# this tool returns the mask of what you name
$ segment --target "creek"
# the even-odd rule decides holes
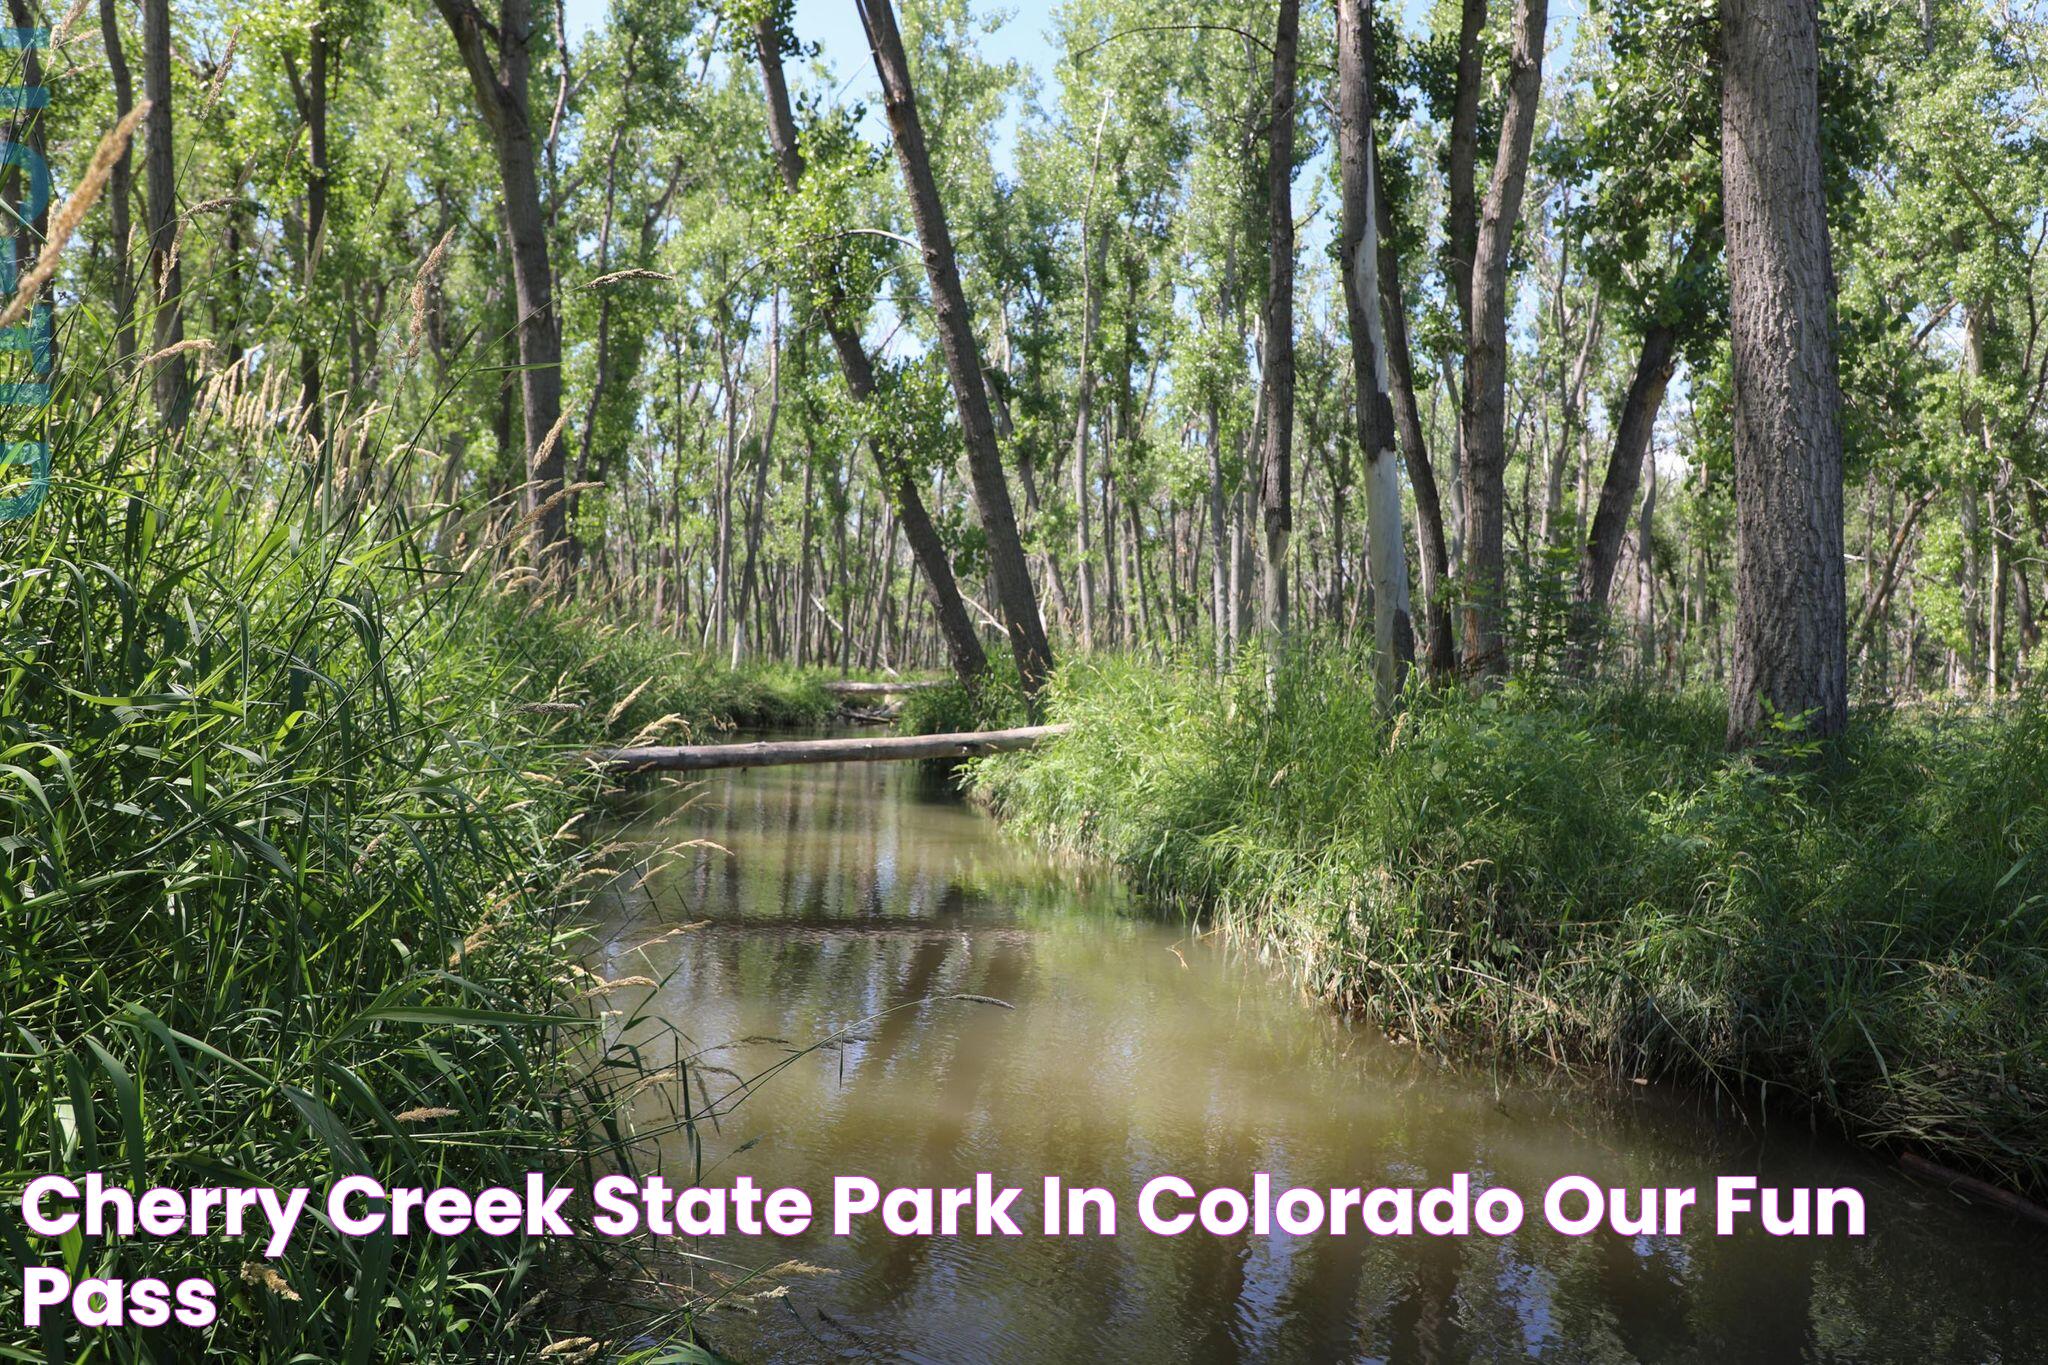
[[[706,1315],[704,1339],[737,1361],[1130,1362],[1543,1359],[1565,1361],[2016,1361],[2048,1356],[2048,1233],[1927,1186],[1827,1136],[1650,1084],[1494,1074],[1396,1044],[1301,997],[1274,968],[1135,904],[1106,870],[1018,841],[912,764],[760,769],[642,793],[625,828],[647,842],[701,841],[608,901],[593,971],[659,980],[612,1002],[669,1021],[693,1064],[690,1105],[723,1111],[666,1154],[665,1171],[679,1185],[701,1159],[704,1183],[807,1189],[821,1216],[798,1238],[700,1238],[668,1272],[710,1291],[737,1271],[797,1259],[826,1273],[784,1276],[790,1291]],[[1254,1188],[1441,1187],[1463,1172],[1473,1189],[1516,1190],[1530,1215],[1508,1235],[1406,1236],[1145,1231],[1135,1214],[1146,1183],[1171,1173],[1196,1190]],[[1719,1176],[1755,1176],[1762,1187],[1854,1188],[1868,1206],[1865,1236],[1771,1236],[1749,1217],[1724,1237],[1704,1213],[1675,1233],[1560,1235],[1540,1214],[1546,1188],[1570,1173],[1628,1192],[1697,1186],[1707,1203]],[[974,1187],[978,1175],[1023,1190],[1024,1236],[896,1236],[870,1215],[835,1237],[829,1207],[835,1177],[867,1177],[878,1187]],[[1119,1235],[1043,1235],[1037,1205],[1047,1176],[1108,1191],[1120,1211]]]

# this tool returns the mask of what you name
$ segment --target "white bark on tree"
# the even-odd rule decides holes
[[[1377,164],[1373,130],[1371,0],[1338,0],[1338,135],[1342,208],[1342,266],[1353,354],[1358,433],[1365,460],[1368,573],[1373,592],[1375,690],[1381,706],[1393,705],[1415,654],[1403,529],[1396,429],[1390,394],[1385,328],[1380,307]]]

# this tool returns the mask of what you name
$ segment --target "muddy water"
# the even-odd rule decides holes
[[[699,1242],[691,1250],[747,1267],[797,1258],[834,1273],[792,1279],[790,1293],[710,1315],[704,1334],[734,1360],[890,1359],[951,1362],[1438,1361],[2003,1361],[2048,1360],[2048,1236],[1783,1126],[1766,1133],[1650,1087],[1511,1082],[1434,1063],[1307,1004],[1269,971],[1134,907],[1102,873],[1015,840],[902,764],[766,770],[716,779],[687,795],[651,796],[635,827],[650,838],[711,840],[623,896],[594,967],[661,978],[646,1005],[682,1030],[707,1064],[694,1103],[731,1093],[735,1081],[789,1062],[701,1134],[707,1186],[741,1175],[809,1190],[824,1214],[834,1175],[867,1175],[888,1186],[972,1184],[978,1172],[1023,1189],[1021,1238],[901,1238],[868,1224],[836,1239],[825,1222],[801,1238]],[[1164,1171],[1205,1189],[1271,1173],[1276,1188],[1437,1184],[1457,1172],[1522,1193],[1529,1217],[1508,1237],[1157,1236],[1136,1226],[1137,1189]],[[1868,1197],[1868,1235],[1855,1240],[1715,1234],[1697,1211],[1680,1235],[1563,1237],[1541,1220],[1542,1191],[1566,1172],[1625,1187],[1711,1185],[1716,1175],[1754,1173],[1766,1186],[1854,1186]],[[1035,1228],[1045,1174],[1114,1191],[1124,1220],[1118,1237],[1045,1238]],[[712,1287],[713,1262],[679,1261],[664,1273]],[[992,997],[1015,1008],[930,999],[958,993]],[[790,1061],[793,1050],[844,1030],[849,1036]],[[678,1145],[671,1168],[687,1173],[694,1156]],[[648,937],[709,920],[634,952]]]

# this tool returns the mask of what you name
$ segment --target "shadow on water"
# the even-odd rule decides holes
[[[803,1238],[708,1240],[689,1249],[755,1267],[795,1257],[832,1273],[795,1279],[788,1296],[709,1316],[704,1335],[738,1360],[1091,1361],[2014,1361],[2048,1359],[2048,1238],[1805,1133],[1757,1130],[1652,1087],[1504,1080],[1445,1065],[1306,1004],[1270,973],[1134,906],[1105,872],[1010,838],[915,766],[875,764],[754,771],[645,797],[632,826],[650,839],[706,841],[616,898],[593,969],[660,979],[647,1004],[738,1077],[788,1061],[792,1049],[873,1018],[838,1042],[800,1057],[703,1135],[707,1167],[753,1143],[710,1178],[807,1189],[821,1216]],[[1274,1188],[1437,1184],[1457,1173],[1520,1192],[1529,1217],[1508,1237],[1157,1236],[1136,1224],[1138,1188],[1168,1171],[1203,1189],[1271,1174]],[[1541,1221],[1543,1189],[1568,1172],[1611,1186],[1698,1186],[1707,1205],[1716,1175],[1755,1174],[1764,1186],[1854,1186],[1867,1196],[1869,1232],[1864,1238],[1774,1238],[1751,1226],[1722,1238],[1697,1208],[1679,1235],[1562,1237]],[[896,1238],[870,1218],[843,1238],[829,1235],[831,1178],[860,1175],[891,1185],[970,1185],[978,1172],[1020,1188],[1021,1237]],[[1120,1236],[1040,1236],[1040,1181],[1048,1174],[1115,1193]],[[929,998],[965,994],[1008,1001],[1010,1010]]]

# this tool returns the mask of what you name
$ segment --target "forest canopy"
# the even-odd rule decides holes
[[[1053,647],[1207,654],[1219,662],[1272,630],[1393,647],[1382,600],[1431,676],[1615,672],[1678,688],[1737,671],[1739,499],[1720,11],[1701,0],[1613,0],[1549,16],[1544,5],[1144,7],[1085,0],[1016,16],[941,0],[866,7],[894,43],[838,42],[830,65],[790,4],[619,0],[607,7],[439,0],[434,5],[266,3],[71,7],[41,68],[56,97],[30,122],[64,190],[138,99],[155,103],[57,276],[63,355],[145,358],[164,414],[230,375],[317,439],[337,478],[378,477],[414,509],[497,508],[451,543],[532,546],[534,573],[725,657],[976,672],[1004,639],[1034,677]],[[1817,16],[1818,139],[1838,377],[1845,655],[1856,698],[2012,693],[2039,642],[2048,342],[2042,335],[2044,14],[2008,0],[1840,1]],[[1008,57],[1017,28],[1042,33],[1045,61]]]

